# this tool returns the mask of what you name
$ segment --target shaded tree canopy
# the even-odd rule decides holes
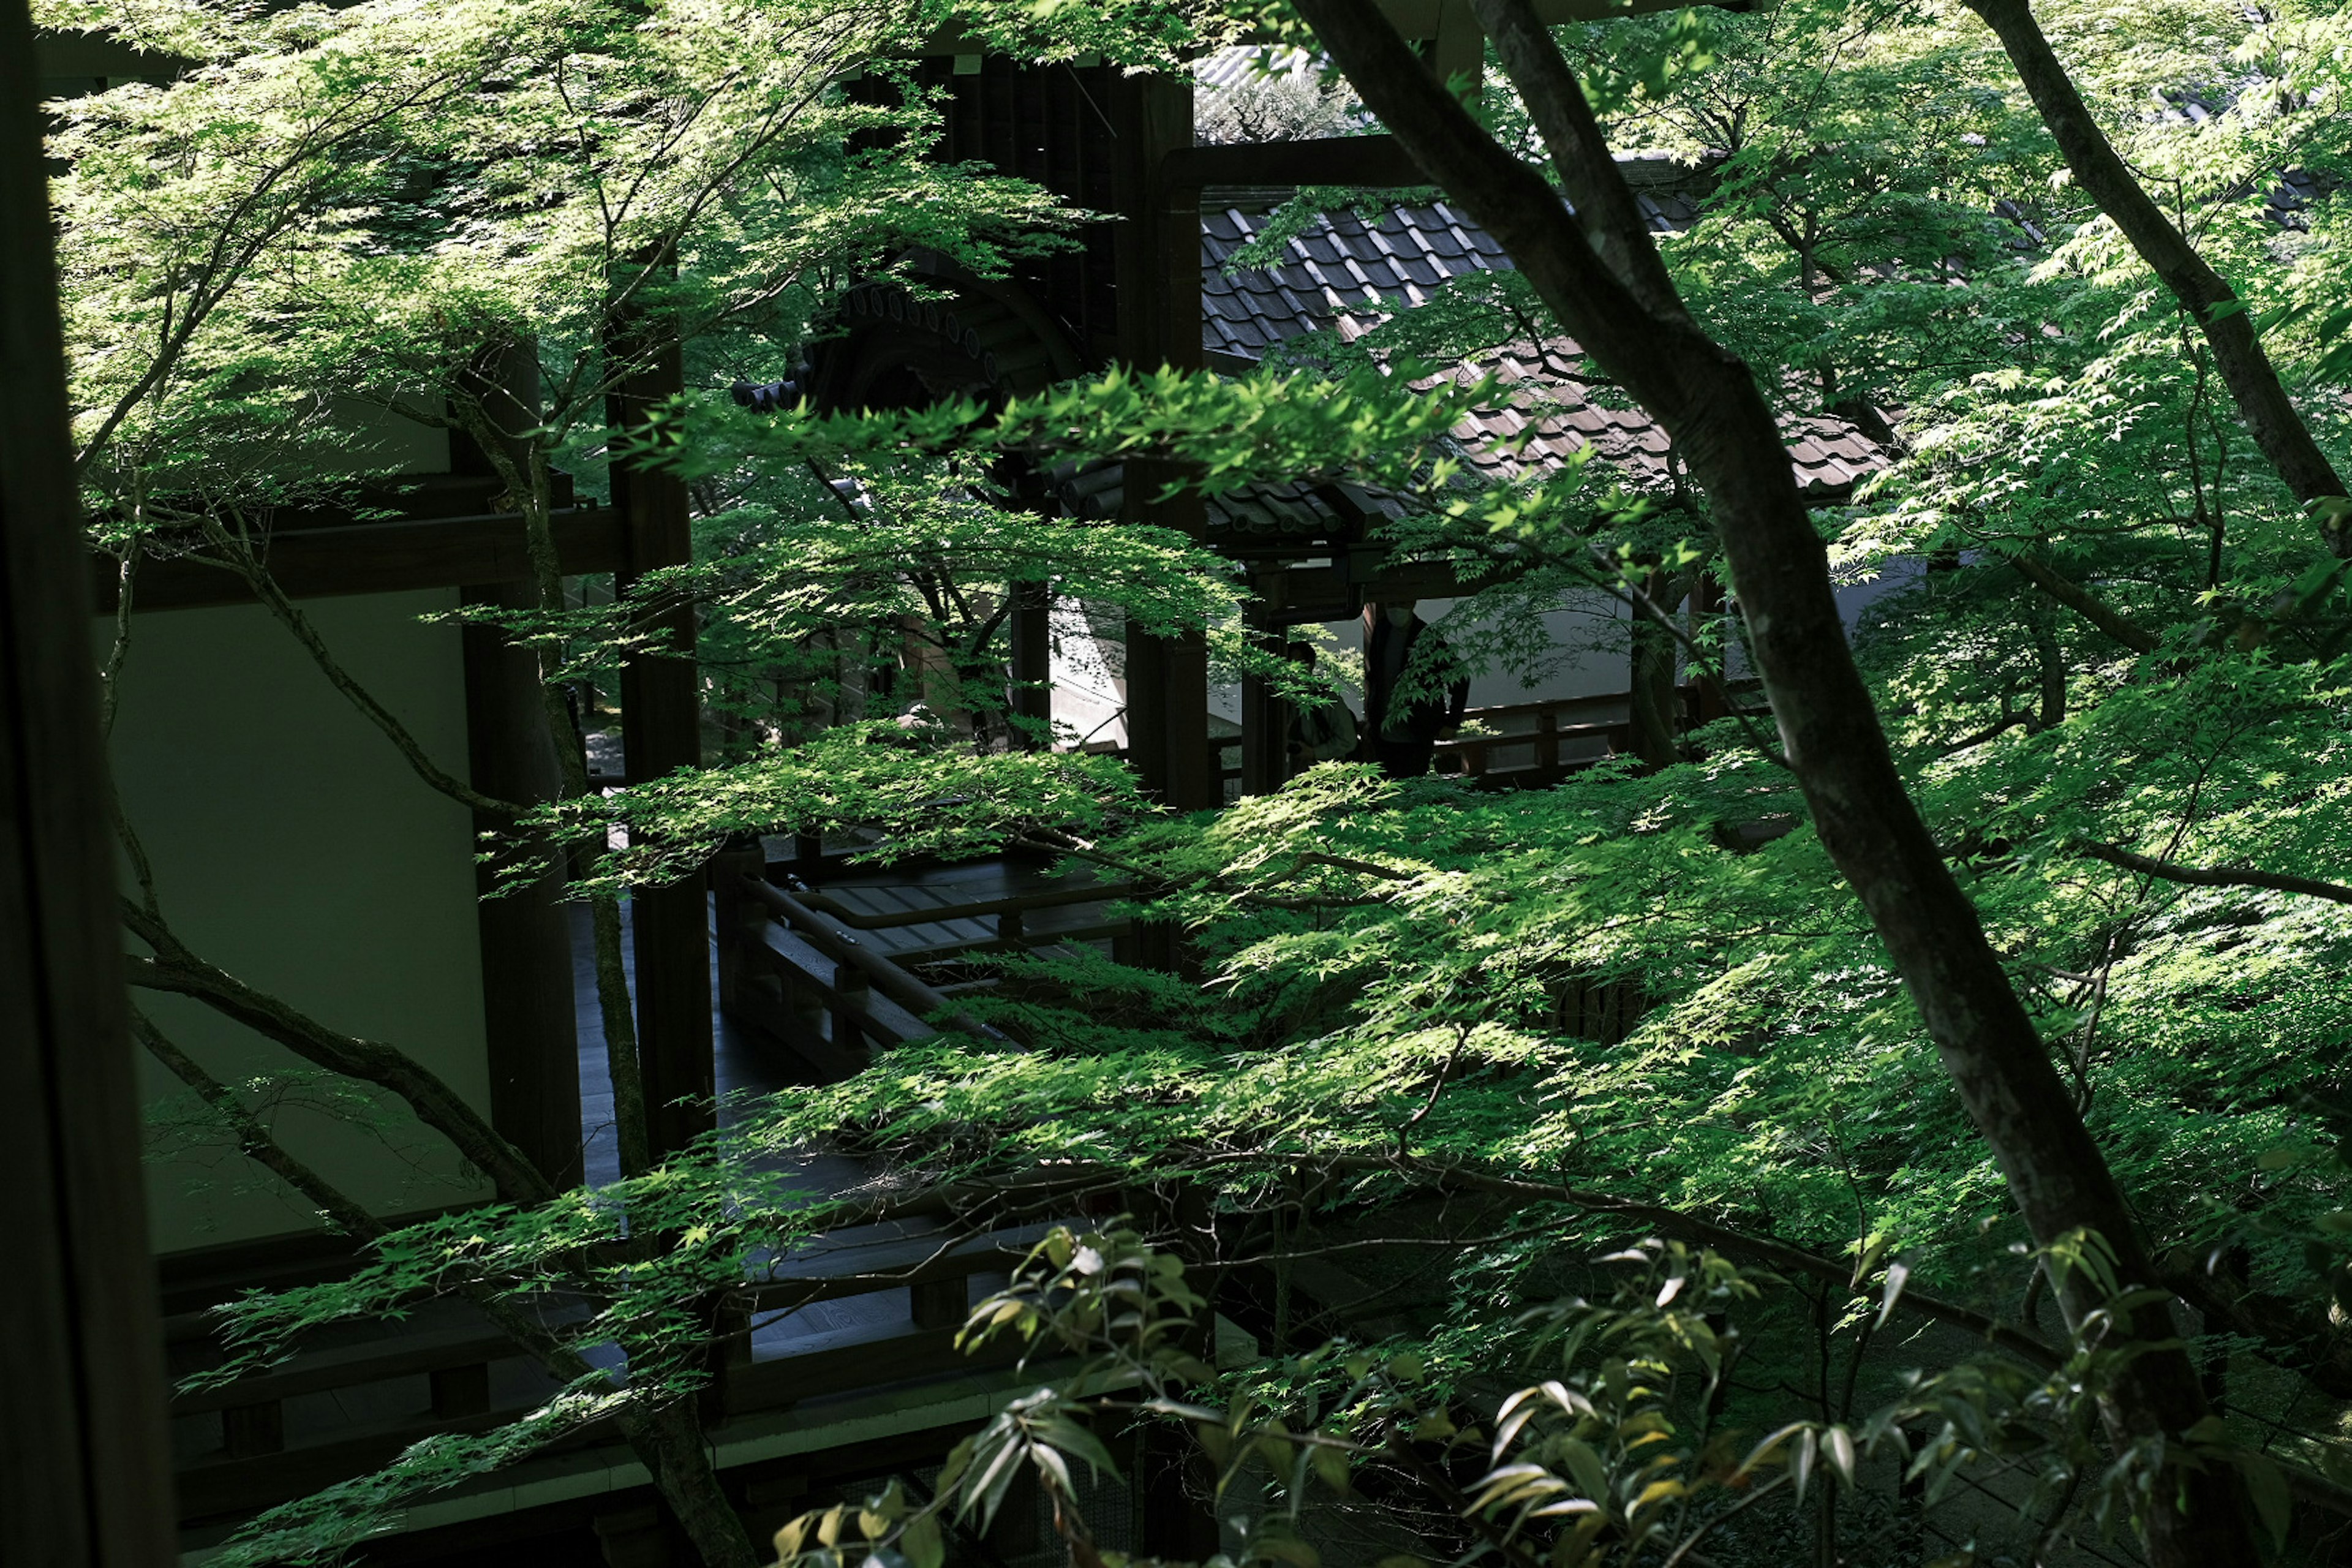
[[[2352,300],[2343,229],[2352,22],[2322,0],[2257,13],[2197,0],[1904,6],[1816,0],[1543,26],[1523,0],[1476,0],[1489,63],[1466,106],[1362,0],[1239,11],[1155,5],[958,7],[958,21],[1015,58],[1182,71],[1236,37],[1301,47],[1220,111],[1214,136],[1385,129],[1513,258],[1355,331],[1297,340],[1249,374],[1124,367],[1019,395],[880,412],[738,405],[731,366],[792,363],[832,330],[844,292],[929,252],[981,279],[1069,240],[1082,216],[1031,184],[935,158],[940,107],[902,67],[944,10],[775,1],[363,3],[338,10],[92,4],[50,14],[194,63],[61,106],[57,202],[81,470],[97,545],[123,565],[202,547],[241,570],[331,674],[333,655],[268,583],[259,518],[383,478],[386,415],[475,442],[534,539],[535,598],[471,615],[537,657],[551,734],[571,752],[562,690],[643,651],[646,604],[692,605],[713,744],[702,765],[604,793],[576,762],[552,801],[478,797],[345,679],[417,780],[499,820],[488,853],[518,883],[562,860],[592,907],[624,1129],[621,1182],[563,1193],[402,1053],[259,996],[179,941],[152,882],[126,897],[135,984],[196,997],[367,1092],[354,1117],[410,1114],[496,1180],[491,1205],[390,1234],[273,1142],[267,1085],[225,1084],[145,1022],[192,1118],[370,1249],[356,1276],[227,1308],[233,1375],[327,1324],[463,1295],[569,1385],[520,1426],[456,1437],[254,1521],[228,1561],[331,1562],[406,1500],[517,1460],[593,1420],[619,1421],[705,1560],[941,1564],[1031,1471],[1080,1568],[1106,1562],[1072,1475],[1138,1424],[1191,1443],[1236,1563],[1602,1564],[2332,1560],[2352,1494],[2352,1123],[2345,445]],[[1038,581],[1316,705],[1339,689],[1252,639],[1235,569],[1183,531],[1029,505],[1020,475],[1117,458],[1196,492],[1341,479],[1391,500],[1381,542],[1485,584],[1447,612],[1446,639],[1481,668],[1541,677],[1547,612],[1605,605],[1647,625],[1667,665],[1769,702],[1536,791],[1331,762],[1217,812],[1174,814],[1014,700],[1004,607]],[[860,831],[877,857],[1036,851],[1115,877],[1182,956],[1150,970],[1089,950],[999,956],[940,1030],[838,1083],[764,1096],[687,1152],[656,1159],[630,1094],[616,900],[688,877],[744,836]],[[722,1300],[827,1226],[918,1212],[974,1234],[1015,1216],[1059,1226],[970,1330],[1033,1344],[1041,1382],[961,1449],[929,1499],[892,1491],[750,1542],[711,1480],[695,1412]],[[1528,339],[1568,340],[1593,396],[1645,411],[1672,443],[1660,478],[1588,461],[1498,475],[1465,459],[1455,431]],[[605,486],[616,462],[675,473],[693,497],[696,555],[613,598],[566,591],[550,541],[560,490]],[[1780,422],[1822,416],[1871,433],[1884,464],[1849,500],[1809,510],[1790,476]],[[688,392],[616,437],[605,399],[649,362],[652,319],[683,342]],[[1693,221],[1652,234],[1610,153],[1661,150],[1688,166]],[[847,710],[842,650],[904,661],[929,723]],[[773,1173],[813,1147],[867,1161],[871,1188],[818,1201]],[[1252,1331],[1256,1356],[1213,1367],[1199,1330],[1217,1311]],[[528,418],[483,368],[517,351],[538,367]],[[1307,192],[1264,244],[1277,248],[1330,197]]]

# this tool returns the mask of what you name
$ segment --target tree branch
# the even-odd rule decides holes
[[[224,553],[229,564],[310,654],[322,673],[396,748],[412,769],[428,786],[477,812],[509,819],[522,815],[522,806],[482,794],[437,766],[415,736],[336,660],[310,622],[277,584],[243,537],[231,534],[216,519],[206,516],[202,525],[206,537]]]
[[[2027,0],[1965,0],[1970,9],[1996,34],[2075,180],[2197,322],[2212,349],[2215,363],[2256,444],[2296,498],[2305,502],[2345,494],[2345,486],[2292,402],[2259,340],[2246,305],[2139,184],[2104,132],[2041,28]],[[2352,535],[2332,521],[2323,525],[2326,542],[2336,556],[2352,555]]]
[[[225,1084],[221,1083],[163,1034],[151,1019],[134,1005],[130,1010],[131,1031],[147,1050],[193,1090],[228,1124],[240,1153],[256,1162],[311,1202],[320,1215],[346,1235],[369,1240],[383,1234],[385,1227],[372,1215],[288,1152]]]
[[[526,1205],[553,1197],[556,1189],[520,1152],[440,1078],[393,1046],[332,1031],[277,998],[258,991],[194,955],[159,920],[125,900],[121,910],[125,925],[156,952],[152,960],[126,954],[127,978],[132,986],[190,996],[322,1068],[385,1089],[401,1098],[422,1121],[442,1134],[492,1181],[502,1200]]]
[[[2074,847],[2082,856],[2158,879],[2189,885],[2210,887],[2248,887],[2316,898],[2352,905],[2352,886],[2242,867],[2198,868],[2143,856],[2113,846],[2089,841],[2078,841]]]
[[[1636,1202],[1597,1191],[1493,1173],[1454,1163],[1405,1155],[1339,1156],[1321,1163],[1330,1169],[1399,1174],[1444,1189],[1473,1191],[1525,1201],[1554,1203],[1630,1220],[1677,1237],[1754,1260],[1783,1272],[1819,1279],[1854,1290],[1853,1266],[1782,1242],[1745,1233],[1670,1207]],[[2038,1368],[2051,1370],[2063,1364],[2064,1354],[2032,1334],[1971,1309],[1906,1288],[1896,1300],[1896,1306],[1957,1327]]]
[[[2076,613],[2116,641],[2138,653],[2152,653],[2160,646],[2158,638],[2107,605],[2032,553],[2021,552],[2008,559],[2019,572],[2051,598]]]
[[[696,1531],[698,1544],[719,1552],[723,1568],[749,1568],[757,1559],[737,1526],[730,1533],[724,1500],[689,1403],[677,1400],[651,1409],[622,1407],[613,1418],[672,1506],[704,1528]],[[242,1152],[303,1194],[346,1233],[371,1242],[391,1234],[385,1225],[288,1152],[227,1088],[205,1071],[134,1008],[131,1016],[133,1033],[153,1055],[228,1121]],[[609,1373],[589,1362],[555,1331],[510,1300],[488,1280],[467,1279],[454,1288],[496,1328],[552,1374],[574,1384],[592,1379],[616,1389]]]

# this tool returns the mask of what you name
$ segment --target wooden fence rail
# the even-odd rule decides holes
[[[1464,715],[1464,733],[1435,744],[1435,768],[1442,773],[1458,773],[1486,787],[1523,787],[1555,783],[1573,773],[1633,749],[1631,691],[1550,699],[1469,709]],[[1720,708],[1700,684],[1691,681],[1675,689],[1682,729],[1695,728]],[[1207,743],[1216,761],[1213,768],[1222,781],[1240,780],[1240,737],[1211,735]],[[1731,683],[1729,696],[1744,709],[1761,686],[1754,680],[1737,680]],[[1506,761],[1496,756],[1521,748],[1530,753],[1528,762]],[[1123,755],[1117,748],[1092,748]]]
[[[441,1327],[394,1324],[381,1337],[315,1350],[224,1385],[182,1393],[171,1402],[174,1419],[217,1415],[220,1445],[176,1467],[180,1518],[189,1522],[249,1512],[383,1464],[415,1440],[438,1433],[485,1431],[524,1415],[555,1391],[555,1380],[526,1370],[494,1377],[495,1368],[528,1360],[509,1339],[451,1303]],[[876,1384],[1003,1363],[1015,1352],[966,1358],[952,1342],[968,1311],[975,1278],[1010,1272],[1046,1228],[1034,1225],[973,1236],[833,1233],[775,1262],[714,1307],[711,1408],[730,1415],[771,1409]],[[900,1290],[909,1293],[907,1318],[878,1335],[795,1351],[765,1330],[801,1307]],[[558,1447],[569,1448],[614,1441],[607,1423],[567,1436]],[[585,1302],[556,1307],[549,1320],[559,1326],[586,1319]],[[348,1411],[342,1420],[319,1420],[321,1395]],[[308,1399],[308,1419],[289,1420],[289,1402]]]

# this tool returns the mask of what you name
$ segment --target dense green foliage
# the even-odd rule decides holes
[[[2034,1311],[2036,1255],[1903,986],[1808,822],[1765,721],[1719,721],[1661,770],[1614,762],[1523,794],[1337,763],[1214,815],[1169,817],[1109,759],[1011,749],[1001,605],[1021,581],[1213,637],[1220,662],[1317,689],[1241,638],[1231,574],[1181,533],[1042,518],[998,506],[993,458],[1174,458],[1201,486],[1344,474],[1411,501],[1396,548],[1511,574],[1447,618],[1455,647],[1524,670],[1535,611],[1618,599],[1713,560],[1704,497],[1640,488],[1600,464],[1480,489],[1446,447],[1484,363],[1543,324],[1512,277],[1469,279],[1352,342],[1301,341],[1256,377],[1112,374],[1007,406],[757,417],[694,392],[641,442],[693,481],[701,557],[640,590],[694,601],[725,745],[705,768],[535,813],[507,844],[523,858],[635,830],[581,885],[602,892],[685,873],[741,833],[877,829],[899,852],[1038,847],[1131,881],[1139,913],[1182,930],[1181,973],[1127,968],[1097,952],[1003,959],[970,1011],[1020,1044],[950,1030],[839,1084],[751,1103],[696,1152],[612,1186],[402,1232],[357,1279],[236,1308],[243,1366],[278,1356],[302,1330],[454,1291],[532,1308],[569,1292],[596,1305],[559,1337],[635,1357],[627,1390],[584,1384],[530,1430],[417,1452],[398,1470],[262,1522],[242,1561],[320,1560],[409,1496],[509,1460],[577,1420],[693,1386],[707,1299],[858,1207],[814,1203],[762,1172],[814,1144],[868,1158],[900,1194],[1005,1185],[1209,1215],[1216,1261],[1272,1280],[1261,1364],[1212,1372],[1171,1327],[1200,1306],[1164,1237],[1060,1235],[980,1323],[1094,1360],[994,1424],[962,1461],[965,1496],[992,1510],[1013,1464],[1109,1463],[1076,1413],[1190,1422],[1220,1468],[1266,1459],[1274,1489],[1236,1482],[1244,1556],[1661,1563],[1705,1529],[1708,1562],[1917,1562],[1950,1474],[1990,1474],[2032,1517],[1973,1513],[1953,1528],[2022,1562],[2063,1531],[2126,1527],[2151,1468],[2101,1446],[2099,1324],[2053,1332]],[[2181,1311],[2228,1408],[2200,1452],[2240,1467],[2290,1556],[2313,1549],[2254,1447],[2348,1482],[2340,1329],[2352,1304],[2352,846],[2343,827],[2352,718],[2346,569],[2247,439],[2192,323],[2070,183],[1998,47],[1961,10],[1793,0],[1764,13],[1626,19],[1562,30],[1619,142],[1706,158],[1700,220],[1659,243],[1690,305],[1791,416],[1837,413],[1885,437],[1889,463],[1851,504],[1818,516],[1845,584],[1875,585],[1853,637],[1896,757],[2158,1254],[2258,1290],[2277,1332]],[[691,364],[796,351],[842,286],[919,243],[985,273],[1067,226],[1039,191],[925,161],[931,106],[866,109],[824,85],[919,34],[930,13],[743,0],[635,8],[537,0],[413,8],[373,1],[335,12],[108,7],[91,20],[206,62],[181,82],[80,100],[59,142],[67,291],[89,495],[110,548],[173,548],[192,526],[379,471],[352,433],[381,409],[495,437],[473,376],[483,342],[536,342],[547,410],[505,480],[543,511],[555,473],[599,478],[614,329],[652,310],[682,319]],[[2321,444],[2347,456],[2345,212],[2330,195],[2283,220],[2265,200],[2286,168],[2351,177],[2352,21],[2318,2],[2250,16],[2204,0],[2050,6],[2045,22],[2112,138],[2248,304]],[[1408,1307],[1349,1321],[1292,1312],[1290,1263],[1314,1234],[1423,1248]],[[1146,60],[1233,19],[1048,5],[995,20],[1009,47]],[[562,681],[610,667],[635,607],[574,601],[497,616]],[[846,711],[838,670],[847,647],[907,664],[931,723]],[[876,1500],[862,1538],[937,1568],[942,1502]],[[1738,669],[1737,605],[1685,621],[1693,661]],[[1465,1455],[1454,1509],[1395,1501],[1436,1456]],[[1968,1312],[2048,1340],[2046,1363],[1987,1350]],[[779,1542],[838,1561],[847,1513]],[[1897,1447],[1937,1479],[1925,1503],[1879,1462]],[[1350,1487],[1351,1466],[1406,1475],[1378,1497]]]

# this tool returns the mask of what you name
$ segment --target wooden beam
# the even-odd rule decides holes
[[[1684,8],[1692,0],[1533,0],[1534,12],[1546,25],[1554,26]],[[1375,0],[1379,9],[1403,37],[1413,41],[1442,37],[1446,28],[1445,8],[1449,0]],[[951,22],[938,28],[913,49],[916,55],[927,57],[982,55],[991,52],[986,42],[969,34],[961,25]],[[1743,12],[1756,8],[1755,0],[1699,0],[1729,11]],[[1261,37],[1265,41],[1285,41]]]
[[[583,1175],[574,970],[563,868],[559,860],[527,888],[495,897],[497,877],[491,866],[478,866],[478,942],[481,965],[492,1122],[560,1189],[579,1184]],[[474,787],[499,799],[531,805],[551,801],[561,794],[562,764],[551,727],[539,657],[490,626],[467,625],[462,634],[469,778]],[[461,430],[451,432],[451,471],[499,485],[498,459],[525,472],[533,454],[521,433],[540,426],[541,400],[536,341],[520,340],[496,346],[465,374],[499,437],[492,451]],[[527,572],[512,580],[465,588],[464,602],[513,611],[539,608],[538,586]],[[478,813],[478,834],[506,826]]]
[[[1315,139],[1284,142],[1178,146],[1166,153],[1160,164],[1160,179],[1167,189],[1197,192],[1207,186],[1350,186],[1389,188],[1422,186],[1432,183],[1393,136],[1374,135]]]
[[[29,16],[21,0],[0,0],[0,233],[15,237],[0,247],[0,1190],[9,1194],[11,1282],[0,1295],[0,1563],[55,1568],[162,1568],[176,1555],[156,1281],[146,1233],[136,1080],[127,1028],[114,865],[91,651],[88,581],[72,462],[39,99]]]
[[[289,530],[270,538],[264,558],[279,586],[295,599],[441,587],[472,587],[515,580],[530,574],[522,521],[514,513]],[[240,579],[223,566],[192,555],[142,562],[134,591],[134,609],[147,611],[255,602]],[[585,508],[556,514],[552,527],[566,575],[614,572],[623,563],[621,514],[612,508]],[[103,555],[90,559],[97,613],[111,614],[116,597],[116,563]]]
[[[635,994],[640,1061],[656,1158],[676,1152],[715,1124],[710,939],[706,889],[698,876],[665,889],[639,890],[631,900]],[[664,634],[669,653],[635,653],[625,660],[621,679],[625,764],[630,780],[649,780],[701,762],[700,714],[693,607],[677,604],[649,606],[637,626]],[[614,499],[622,519],[622,563],[615,584],[625,595],[643,574],[691,560],[690,509],[684,482],[670,472],[614,465]],[[657,349],[612,398],[610,418],[618,430],[640,426],[646,411],[684,388],[682,351],[674,337]]]

